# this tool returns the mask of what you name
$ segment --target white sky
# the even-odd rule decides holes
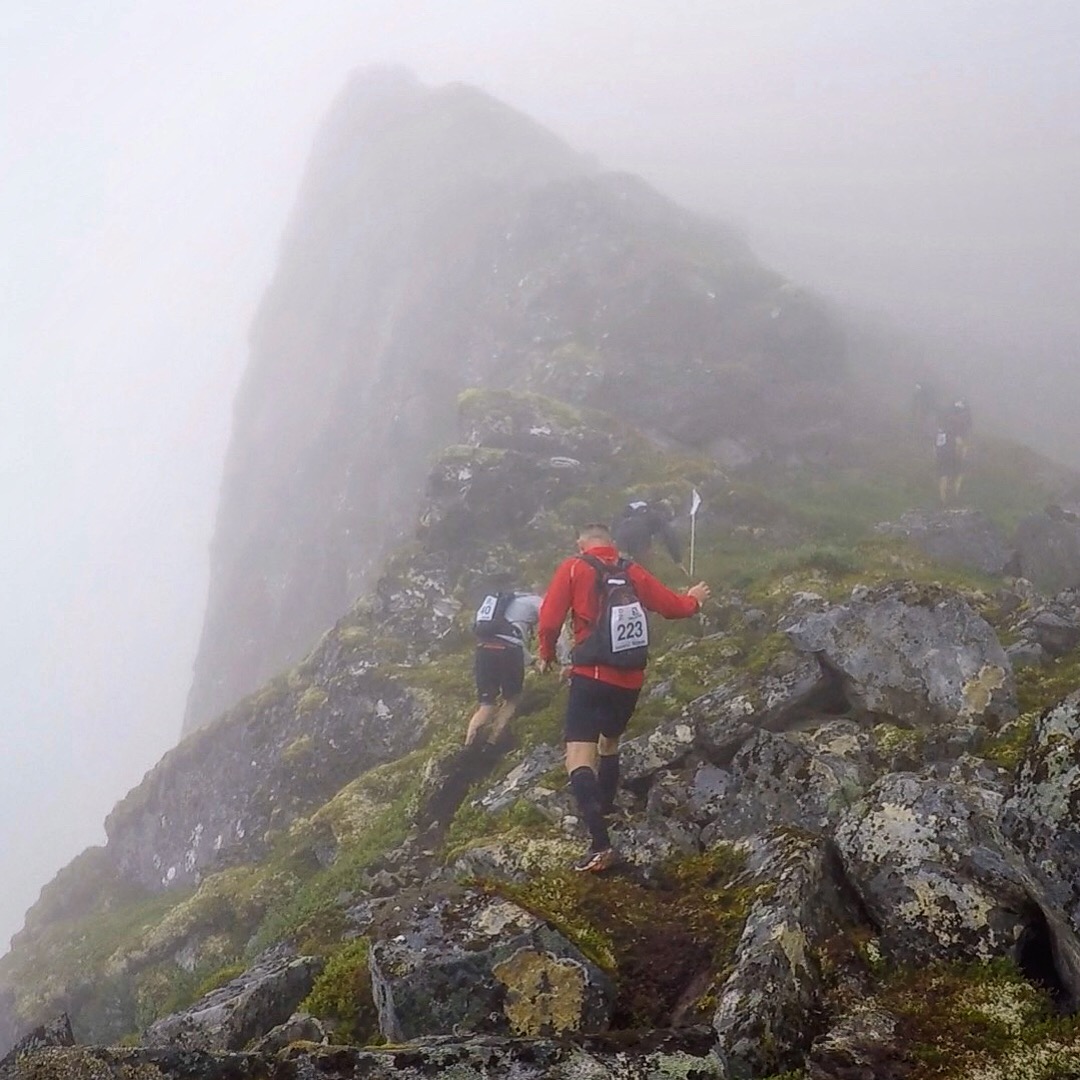
[[[1022,357],[1014,384],[1026,417],[1040,400],[1059,400],[1062,372],[1079,366],[1080,7],[1071,0],[908,0],[543,0],[175,0],[3,0],[0,11],[0,555],[3,565],[0,634],[0,950],[45,881],[85,845],[102,841],[104,815],[176,739],[202,614],[208,548],[233,393],[244,363],[247,324],[274,267],[275,251],[317,124],[353,68],[375,62],[404,63],[429,82],[468,80],[527,112],[606,164],[640,172],[670,194],[739,223],[763,257],[808,283],[985,347],[989,371],[1007,354]]]

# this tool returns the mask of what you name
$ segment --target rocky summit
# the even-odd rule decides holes
[[[869,396],[835,315],[761,264],[731,232],[683,211],[633,177],[605,174],[525,118],[467,87],[426,88],[401,71],[358,75],[325,123],[256,328],[219,511],[211,594],[184,738],[108,816],[105,845],[86,850],[45,887],[0,965],[0,1077],[39,1080],[408,1078],[739,1078],[947,1080],[1080,1077],[1080,799],[1080,619],[1067,542],[1078,478],[982,430],[963,509],[937,510],[933,464],[888,404]],[[675,529],[714,596],[696,619],[652,622],[648,679],[624,745],[612,835],[624,861],[602,875],[571,871],[586,842],[560,759],[564,684],[532,671],[508,735],[488,751],[461,747],[475,698],[473,612],[494,581],[542,588],[585,522],[608,520],[632,497],[671,502]],[[684,570],[658,550],[648,564],[673,589],[687,585]]]

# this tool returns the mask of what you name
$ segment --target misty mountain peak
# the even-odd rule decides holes
[[[388,554],[412,531],[432,456],[455,439],[457,394],[471,387],[517,389],[610,411],[666,439],[702,449],[737,441],[747,455],[799,452],[810,438],[820,454],[844,439],[844,337],[823,306],[759,263],[735,232],[681,208],[632,175],[605,173],[534,121],[470,85],[424,86],[406,70],[391,68],[358,72],[337,100],[318,137],[271,284],[253,326],[250,361],[239,393],[212,553],[210,598],[184,729],[202,725],[309,648],[318,635],[367,588]]]

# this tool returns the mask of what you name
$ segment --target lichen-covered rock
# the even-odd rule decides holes
[[[397,1080],[431,1080],[432,1076],[461,1080],[728,1080],[729,1074],[711,1029],[683,1028],[678,1030],[558,1039],[532,1039],[491,1036],[432,1038],[413,1045],[381,1049],[293,1044],[274,1056],[266,1053],[213,1053],[173,1048],[130,1048],[74,1047],[35,1050],[20,1061],[19,1080],[217,1080]]]
[[[1058,968],[1073,995],[1080,994],[1080,799],[1080,690],[1042,714],[1036,724],[1031,745],[1018,770],[1013,789],[1001,809],[1001,831],[1025,857],[1026,865],[1039,886],[1041,904],[1054,939]]]
[[[818,1032],[827,983],[819,961],[819,949],[845,925],[855,917],[835,877],[826,842],[788,830],[778,830],[752,841],[744,878],[762,890],[751,907],[735,955],[732,972],[718,992],[718,1002],[713,1021],[722,1049],[734,1066],[757,1076],[779,1072],[801,1066],[804,1052]]]
[[[704,840],[736,839],[762,833],[774,826],[787,825],[811,831],[825,830],[839,819],[840,815],[861,796],[875,778],[870,737],[851,722],[835,721],[813,731],[776,734],[762,730],[754,734],[735,756],[728,769],[730,779],[722,798],[714,800],[714,818],[704,831]]]
[[[439,894],[419,896],[411,905],[400,902],[373,913],[371,967],[380,1030],[387,1039],[398,1042],[430,1035],[476,1032],[538,1036],[602,1030],[609,1024],[615,989],[609,977],[545,922],[509,901],[473,891],[449,889]]]
[[[144,1044],[151,1046],[171,1045],[191,1049],[227,1051],[239,1050],[287,1021],[310,992],[323,964],[318,957],[272,955],[256,963],[240,976],[208,994],[184,1011],[158,1019],[150,1026],[143,1039]]]
[[[845,695],[852,706],[863,712],[921,727],[939,724],[980,723],[994,727],[1016,715],[1015,683],[1008,660],[991,626],[961,597],[940,587],[898,583],[863,591],[859,597],[820,614],[810,615],[786,630],[796,648],[813,654],[842,680]]]
[[[914,510],[904,513],[898,522],[879,524],[874,530],[880,534],[907,540],[930,558],[941,563],[967,567],[988,575],[1002,575],[1014,556],[1000,530],[979,510],[965,509]]]
[[[647,734],[625,741],[620,748],[621,779],[623,783],[632,783],[646,778],[661,769],[669,768],[685,759],[695,748],[699,741],[696,725],[683,717],[663,724]]]
[[[1002,794],[971,784],[958,784],[901,773],[884,777],[843,817],[834,836],[848,875],[881,933],[882,951],[897,964],[918,965],[941,960],[970,962],[1015,954],[1029,918],[1030,901],[1025,876],[1016,857],[997,828]]]
[[[471,845],[456,855],[452,865],[453,875],[459,879],[484,878],[501,880],[520,881],[545,870],[565,868],[581,855],[582,839],[568,835],[559,837],[550,836],[516,837],[506,840],[488,840]]]
[[[39,1026],[20,1038],[0,1059],[0,1080],[15,1080],[20,1074],[20,1060],[23,1056],[45,1048],[62,1047],[71,1047],[75,1042],[68,1014],[61,1014],[47,1023]]]

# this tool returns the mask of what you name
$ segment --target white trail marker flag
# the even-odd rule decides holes
[[[694,570],[696,535],[696,519],[698,511],[702,502],[701,497],[696,488],[692,490],[692,498],[690,511],[691,521],[691,533],[689,567],[689,575],[692,580]]]

